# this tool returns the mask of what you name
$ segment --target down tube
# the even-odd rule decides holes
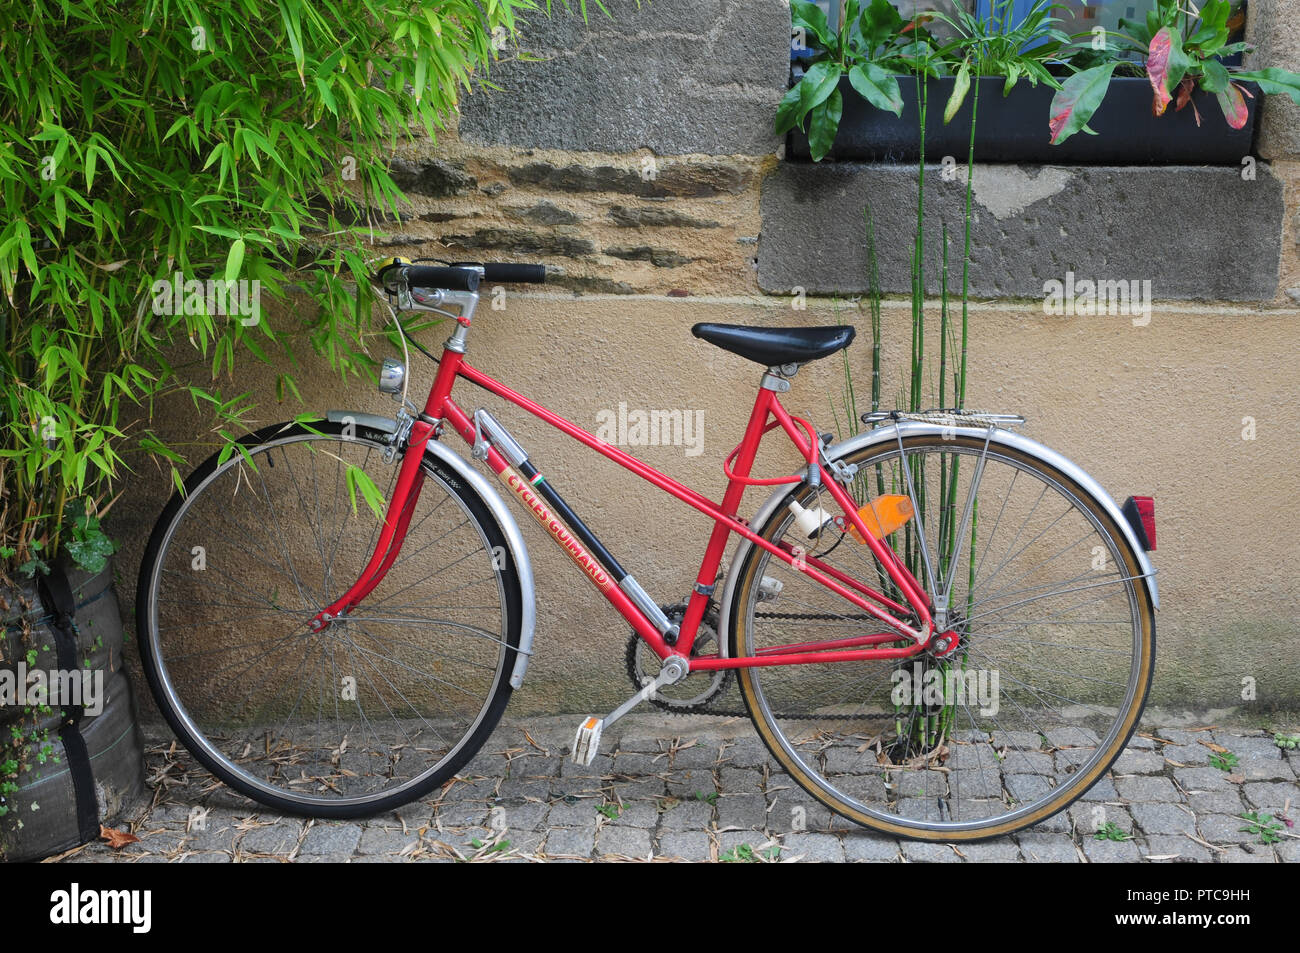
[[[660,633],[603,568],[598,559],[583,546],[574,530],[534,492],[527,479],[510,465],[490,444],[486,464],[502,481],[515,499],[527,510],[550,537],[661,659],[677,653],[665,641]],[[472,443],[474,438],[473,423],[459,406],[448,397],[443,404],[443,415],[466,441]]]

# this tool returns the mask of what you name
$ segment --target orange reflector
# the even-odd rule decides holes
[[[860,508],[858,514],[863,523],[874,538],[882,539],[903,526],[913,517],[914,511],[910,498],[905,495],[882,495]],[[856,526],[849,524],[848,533],[859,543],[866,543]]]

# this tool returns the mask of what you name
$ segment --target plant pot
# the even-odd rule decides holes
[[[8,608],[0,612],[0,677],[14,680],[35,670],[89,672],[93,683],[102,685],[102,696],[74,724],[62,714],[76,715],[76,711],[52,705],[49,713],[28,715],[24,705],[9,706],[7,696],[0,711],[0,762],[16,757],[11,729],[38,736],[14,779],[18,789],[0,799],[8,810],[0,820],[0,861],[33,861],[74,847],[98,835],[98,825],[107,825],[143,791],[144,769],[142,745],[131,688],[123,663],[123,629],[110,565],[97,574],[67,570],[73,626],[64,629],[47,609],[34,582],[0,590]],[[36,652],[30,665],[28,651]]]
[[[1250,116],[1244,129],[1230,129],[1214,96],[1198,91],[1192,96],[1203,122],[1198,128],[1191,105],[1176,113],[1172,105],[1162,118],[1151,115],[1152,87],[1144,77],[1113,78],[1104,101],[1088,125],[1098,134],[1077,133],[1060,145],[1051,146],[1048,124],[1054,90],[1042,84],[1035,87],[1022,80],[1004,97],[1002,77],[980,79],[975,154],[977,162],[1017,162],[1042,164],[1149,165],[1238,165],[1252,150],[1261,94],[1255,83],[1244,84],[1255,97],[1246,99]],[[901,118],[872,106],[853,90],[846,77],[839,81],[844,113],[829,157],[842,160],[893,162],[917,161],[920,151],[918,85],[912,77],[901,77],[900,85],[904,106]],[[947,155],[964,164],[969,150],[974,89],[951,124],[943,124],[943,112],[956,80],[944,76],[928,83],[925,152],[928,161],[937,162]],[[795,160],[810,161],[807,135],[796,129],[790,135],[786,155]]]

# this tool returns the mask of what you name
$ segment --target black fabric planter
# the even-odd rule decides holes
[[[980,79],[975,154],[977,162],[1016,162],[1044,164],[1141,165],[1238,165],[1251,153],[1261,94],[1255,83],[1244,84],[1256,98],[1245,99],[1251,115],[1244,129],[1231,130],[1215,97],[1198,91],[1192,98],[1203,119],[1198,128],[1191,105],[1176,113],[1172,104],[1162,118],[1151,115],[1152,88],[1142,76],[1113,78],[1107,96],[1088,125],[1099,134],[1078,133],[1057,147],[1050,144],[1049,117],[1054,90],[1041,84],[1035,88],[1023,80],[1004,98],[1002,78]],[[899,78],[904,107],[901,118],[875,108],[857,94],[845,77],[839,84],[844,103],[842,118],[829,159],[895,162],[917,161],[920,148],[917,84],[912,77]],[[949,125],[943,125],[943,112],[955,81],[950,76],[930,81],[927,96],[926,161],[938,163],[947,155],[964,164],[969,149],[972,106],[970,97]],[[806,135],[796,129],[790,134],[786,156],[798,161],[811,161]]]
[[[110,567],[95,575],[77,571],[47,581],[43,588],[33,584],[0,592],[9,606],[0,619],[0,672],[17,674],[39,670],[87,671],[102,679],[101,709],[90,711],[54,706],[49,714],[35,716],[46,758],[30,755],[16,781],[19,788],[2,799],[8,811],[0,820],[0,861],[32,861],[66,850],[97,837],[100,824],[107,824],[143,790],[144,778],[143,752],[131,688],[122,661],[123,630]],[[22,706],[7,705],[0,707],[0,732],[5,746],[0,751],[0,761],[16,756],[10,742],[13,725],[30,732],[32,725]],[[28,665],[27,650],[36,650],[35,661]],[[24,640],[23,628],[28,627],[31,635]]]

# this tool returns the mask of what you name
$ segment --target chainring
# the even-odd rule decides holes
[[[676,714],[717,714],[709,709],[710,704],[724,692],[731,674],[729,669],[694,674],[677,683],[665,686],[648,699],[655,707]],[[626,653],[627,674],[635,689],[639,690],[654,677],[654,672],[647,670],[646,665],[657,666],[658,658],[634,631],[629,640]],[[710,605],[698,629],[691,655],[708,654],[718,651],[717,616],[716,608]],[[680,623],[686,611],[685,602],[661,608],[672,623]]]

